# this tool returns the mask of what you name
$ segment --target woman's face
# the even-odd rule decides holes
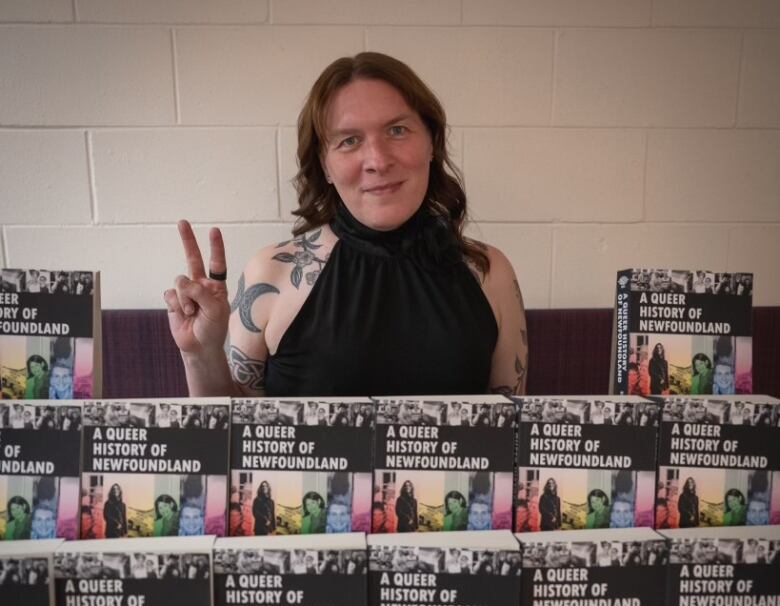
[[[312,515],[318,515],[322,509],[318,500],[313,498],[307,498],[305,501],[305,508],[308,513]]]
[[[449,510],[452,514],[459,514],[463,508],[460,499],[453,497],[447,498],[447,506]]]
[[[172,512],[172,506],[168,502],[164,501],[160,501],[158,504],[158,509],[160,516],[166,518],[170,516]]]
[[[664,351],[663,347],[660,343],[655,346],[655,353],[657,353],[659,355],[663,355]]]
[[[697,373],[699,374],[705,372],[707,368],[707,364],[705,360],[701,359],[696,359],[695,362],[695,368]]]
[[[692,491],[695,490],[695,483],[693,479],[692,478],[688,478],[688,480],[686,482],[686,487],[690,490]]]
[[[733,495],[728,495],[727,500],[726,498],[727,504],[727,509],[731,511],[738,510],[742,507],[738,496],[731,494]]]
[[[23,518],[25,514],[24,507],[22,504],[16,503],[10,504],[10,512],[11,518],[18,520]]]
[[[34,361],[30,361],[30,371],[32,375],[36,377],[40,377],[43,373],[43,366],[40,362]]]
[[[111,492],[114,497],[119,498],[121,497],[121,490],[119,486],[117,485],[113,485],[111,489]]]
[[[590,498],[590,502],[591,508],[595,511],[600,511],[604,509],[604,501],[602,497],[594,494]]]
[[[332,98],[327,116],[327,143],[321,159],[325,171],[349,211],[358,221],[371,228],[382,231],[395,229],[408,220],[421,206],[427,190],[433,149],[430,135],[420,116],[410,108],[399,91],[382,80],[357,79],[344,86]]]

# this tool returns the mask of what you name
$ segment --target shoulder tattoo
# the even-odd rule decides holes
[[[320,258],[315,251],[323,246],[315,243],[320,237],[322,230],[318,229],[309,235],[303,234],[293,239],[280,243],[277,248],[285,246],[291,243],[298,249],[294,253],[282,252],[275,254],[272,259],[294,265],[290,276],[291,282],[297,290],[304,276],[304,269],[315,264],[316,268],[305,273],[307,284],[313,285],[327,260],[327,256]]]
[[[231,313],[238,310],[240,319],[243,326],[251,332],[260,333],[261,329],[255,325],[251,317],[251,309],[254,302],[259,296],[268,293],[274,293],[278,294],[279,290],[273,285],[265,283],[255,284],[245,289],[245,277],[242,273],[238,283],[238,289],[231,305]]]

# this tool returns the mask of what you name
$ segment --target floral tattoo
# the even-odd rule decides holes
[[[311,286],[317,279],[324,265],[327,261],[327,257],[323,258],[318,257],[315,251],[323,245],[314,243],[319,239],[322,230],[319,229],[309,235],[304,234],[294,239],[280,243],[277,248],[285,246],[291,243],[296,247],[300,249],[291,254],[287,252],[281,252],[273,256],[273,259],[285,263],[290,263],[294,265],[291,274],[291,283],[298,289],[304,276],[307,284]],[[304,274],[304,268],[316,263],[317,268]]]

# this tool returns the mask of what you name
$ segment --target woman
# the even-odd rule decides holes
[[[10,498],[7,504],[7,520],[4,540],[25,540],[31,538],[31,513],[30,506],[27,500],[20,496],[15,496]]]
[[[256,493],[256,497],[253,501],[252,511],[254,518],[254,535],[270,535],[275,533],[276,527],[275,504],[271,496],[271,491],[270,484],[266,481],[262,481]]]
[[[183,355],[190,395],[276,396],[441,393],[524,392],[527,342],[522,299],[510,264],[498,250],[463,237],[467,201],[457,171],[446,152],[446,115],[433,93],[405,64],[380,53],[362,53],[332,62],[316,81],[298,119],[298,220],[292,240],[261,250],[247,264],[232,305],[227,302],[225,250],[219,230],[210,231],[211,256],[207,273],[189,223],[179,224],[191,277],[180,276],[165,294],[172,334]],[[222,348],[229,324],[230,338],[229,361]]]
[[[304,496],[302,502],[303,515],[301,529],[301,534],[318,534],[325,533],[326,527],[326,513],[324,500],[320,494],[313,491],[309,491]]]
[[[410,480],[408,480],[403,483],[399,497],[396,499],[395,510],[397,518],[397,532],[415,532],[418,528],[418,510],[417,501],[414,496],[414,488]]]
[[[589,529],[600,528],[610,528],[610,515],[609,498],[601,489],[595,489],[590,491],[587,498],[588,512],[586,519],[586,524],[585,528]]]
[[[161,494],[155,501],[154,507],[155,513],[155,519],[153,529],[153,536],[157,537],[162,536],[178,536],[179,532],[179,525],[178,506],[175,500],[169,494]]]
[[[694,527],[698,527],[699,523],[699,499],[696,493],[696,487],[695,482],[692,477],[688,477],[681,493],[678,499],[679,523],[679,528]]]
[[[103,516],[105,523],[105,538],[122,538],[127,536],[127,527],[126,506],[123,501],[121,487],[116,483],[111,486],[108,498],[103,507]]]
[[[466,530],[468,522],[468,516],[466,500],[461,492],[453,490],[447,493],[445,497],[445,513],[443,530],[447,531]]]
[[[712,363],[708,356],[702,353],[696,353],[692,359],[692,371],[691,394],[712,394],[713,386],[713,376]]]
[[[669,384],[668,363],[665,359],[665,351],[662,343],[657,343],[654,347],[652,356],[649,362],[648,368],[650,377],[650,394],[659,395],[668,393]]]
[[[546,483],[542,494],[539,499],[540,525],[540,530],[560,530],[562,522],[560,498],[557,494],[557,483],[553,478],[549,478]]]
[[[723,526],[742,526],[746,524],[746,516],[747,510],[745,497],[742,492],[737,489],[732,488],[725,493],[724,502],[724,509]]]
[[[24,399],[47,399],[49,396],[49,367],[47,361],[41,356],[36,354],[29,357],[27,361],[27,376]]]

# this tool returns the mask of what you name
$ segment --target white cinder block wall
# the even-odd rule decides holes
[[[451,148],[464,170],[476,235],[502,248],[513,262],[530,308],[611,307],[615,270],[631,265],[756,271],[755,304],[780,306],[780,1],[765,0],[0,0],[0,262],[7,267],[89,268],[102,270],[104,308],[160,308],[162,291],[185,269],[174,222],[184,216],[198,225],[202,237],[213,223],[225,230],[232,286],[255,249],[288,236],[296,200],[289,181],[294,173],[295,119],[305,94],[320,70],[335,58],[365,50],[386,51],[409,63],[441,95],[452,125]]]

